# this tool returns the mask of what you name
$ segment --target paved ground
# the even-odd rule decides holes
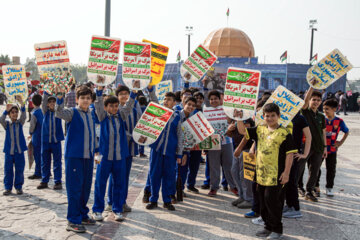
[[[114,222],[112,214],[108,214],[104,222],[88,228],[88,233],[79,235],[65,231],[67,202],[65,189],[61,191],[55,191],[51,189],[37,190],[36,185],[40,182],[26,179],[34,171],[28,169],[27,163],[25,173],[24,195],[20,196],[14,195],[7,197],[0,195],[0,239],[133,239],[137,240],[146,239],[255,239],[254,234],[259,228],[242,216],[246,211],[232,207],[230,203],[236,197],[227,192],[220,191],[218,197],[210,198],[206,196],[206,191],[196,194],[188,193],[188,196],[183,203],[177,204],[175,212],[169,212],[160,207],[156,210],[150,211],[146,210],[141,200],[148,167],[148,160],[135,158],[131,175],[131,183],[128,203],[133,206],[133,212],[129,213],[123,223]],[[319,203],[311,203],[301,199],[301,206],[304,217],[296,220],[284,220],[285,239],[359,239],[360,230],[359,226],[360,222],[360,164],[358,160],[360,156],[360,114],[352,114],[344,118],[350,129],[351,133],[346,143],[339,151],[339,157],[334,198],[321,197]],[[0,149],[3,149],[4,130],[0,129]],[[3,161],[0,161],[0,179],[3,179]],[[202,165],[198,184],[203,177],[204,165]],[[93,203],[93,192],[88,205],[90,208]],[[324,173],[321,180],[321,185],[324,186]],[[23,131],[27,132],[28,123]]]

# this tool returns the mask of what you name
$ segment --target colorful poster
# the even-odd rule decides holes
[[[156,87],[156,95],[160,104],[163,104],[164,98],[166,93],[168,92],[172,92],[173,90],[172,80],[166,80],[168,81],[163,81],[157,84]]]
[[[151,45],[151,81],[150,85],[155,85],[161,82],[165,69],[166,62],[169,50],[169,48],[165,46],[150,41],[143,38],[143,42],[150,43]]]
[[[308,70],[306,78],[309,85],[316,89],[325,89],[353,68],[352,64],[350,63],[338,49],[335,49]]]
[[[214,134],[210,136],[203,141],[198,144],[197,144],[190,150],[221,150],[221,136],[218,134]]]
[[[282,126],[286,127],[297,113],[299,112],[304,104],[304,100],[299,97],[287,89],[283,86],[279,85],[276,89],[272,94],[268,100],[266,101],[265,105],[269,103],[274,103],[278,105],[280,109],[280,117],[279,124]],[[256,117],[256,124],[259,125],[265,124],[264,118],[263,115],[263,108],[257,112]]]
[[[227,78],[225,87],[223,105],[226,115],[233,119],[238,120],[242,120],[251,118],[255,114],[257,101],[258,97],[261,75],[260,71],[245,69],[235,68],[229,67],[227,74]]]
[[[182,77],[185,81],[194,82],[195,82],[199,81],[216,61],[217,60],[217,56],[200,44],[196,49],[188,58],[182,65],[180,69],[180,73]]]
[[[204,115],[214,129],[215,134],[219,134],[222,136],[224,136],[227,130],[228,126],[227,117],[222,106],[220,106],[216,108],[210,107],[205,107],[203,111]]]
[[[250,181],[254,181],[254,179],[256,168],[256,155],[254,154],[250,154],[247,152],[242,151],[243,157],[244,174],[244,178],[250,180]]]
[[[150,102],[145,111],[136,125],[132,135],[135,142],[141,145],[149,145],[155,142],[159,136],[169,120],[173,113],[173,111],[154,102]]]
[[[189,118],[184,122],[182,124],[182,129],[184,132],[184,142],[185,148],[192,148],[194,145],[199,143],[203,141],[214,133],[214,130],[203,114],[202,112],[199,112]]]
[[[134,42],[124,41],[124,59],[122,67],[122,73],[123,81],[130,89],[135,90],[141,90],[145,88],[149,85],[150,81],[151,73],[151,43],[146,43]]]
[[[8,99],[8,103],[17,103],[15,96],[21,96],[21,97],[24,103],[27,100],[28,96],[28,89],[25,68],[25,66],[21,65],[3,65],[2,68],[5,89],[5,93]]]
[[[87,72],[88,80],[99,86],[106,86],[112,83],[116,78],[117,73],[118,69],[119,55],[121,39],[109,37],[97,36],[92,36],[91,40],[90,53],[88,63]]]

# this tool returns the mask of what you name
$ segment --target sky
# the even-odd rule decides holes
[[[314,54],[318,52],[319,60],[335,48],[339,49],[348,59],[355,68],[348,73],[348,80],[360,79],[360,0],[354,0],[212,0],[139,0],[133,1],[111,0],[111,27],[110,36],[132,41],[140,41],[144,38],[170,47],[168,62],[175,62],[177,54],[180,50],[183,60],[187,55],[187,38],[185,30],[186,25],[194,28],[191,38],[191,52],[214,30],[225,27],[237,28],[245,32],[253,42],[255,53],[261,63],[280,63],[280,55],[287,49],[289,63],[308,63],[310,54],[310,40],[309,19],[316,19],[318,23],[314,38]],[[2,30],[0,36],[0,54],[9,54],[9,56],[20,56],[23,64],[27,57],[35,57],[33,44],[44,42],[63,40],[67,41],[70,60],[72,64],[86,64],[89,56],[90,40],[92,35],[104,35],[105,17],[105,0],[0,0]],[[226,10],[230,8],[230,14],[227,25]]]

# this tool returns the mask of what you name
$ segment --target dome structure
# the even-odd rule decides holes
[[[238,29],[232,28],[221,28],[210,33],[204,42],[204,46],[210,50],[219,57],[254,57],[255,53],[253,45],[251,39],[242,31]]]

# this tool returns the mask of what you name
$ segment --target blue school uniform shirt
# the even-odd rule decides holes
[[[52,111],[48,109],[47,105],[49,96],[51,96],[48,93],[44,92],[44,96],[42,106],[43,115],[43,119],[41,137],[41,141],[43,144],[52,143],[56,143],[60,142],[64,140],[63,128],[62,127],[62,122],[60,118],[55,117],[55,111]]]
[[[42,110],[38,107],[37,107],[32,110],[31,117],[29,132],[32,137],[32,143],[34,147],[40,147],[41,145],[41,135],[43,119],[43,114]]]

